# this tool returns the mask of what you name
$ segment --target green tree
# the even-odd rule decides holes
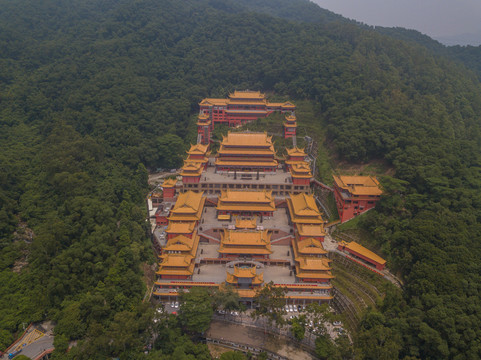
[[[291,321],[291,331],[294,336],[296,340],[300,341],[304,339],[306,327],[306,316],[304,315],[300,315],[296,317],[294,317]]]
[[[284,307],[286,303],[285,295],[287,291],[284,287],[276,287],[272,281],[261,288],[257,290],[254,299],[256,306],[254,312],[250,315],[254,318],[265,318],[271,326],[274,323],[283,326],[286,322],[283,316],[287,313],[286,312]]]
[[[247,357],[242,353],[238,351],[229,351],[224,353],[218,358],[221,360],[247,360]]]
[[[208,328],[212,319],[213,312],[212,299],[207,289],[203,288],[192,288],[187,292],[182,292],[179,296],[180,305],[179,314],[179,320],[185,330],[191,333],[204,333]]]

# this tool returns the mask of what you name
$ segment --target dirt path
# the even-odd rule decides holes
[[[315,358],[308,353],[299,348],[287,343],[286,338],[269,334],[264,334],[263,331],[250,327],[218,321],[213,321],[206,335],[211,338],[221,339],[243,344],[248,344],[254,347],[263,348],[272,352],[293,360],[311,360]]]

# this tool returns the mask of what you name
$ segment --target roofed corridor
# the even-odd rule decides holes
[[[203,171],[198,184],[184,184],[184,190],[192,189],[205,191],[207,195],[212,194],[220,194],[221,190],[272,190],[272,196],[284,198],[291,193],[303,192],[308,193],[310,190],[309,186],[297,185],[293,184],[290,172],[279,169],[275,172],[268,172],[270,173],[251,171],[220,171],[216,172],[215,167],[209,166]]]

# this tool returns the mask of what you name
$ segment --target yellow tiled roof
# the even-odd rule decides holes
[[[348,243],[343,243],[343,245],[345,244],[346,248],[347,248],[360,254],[380,264],[385,264],[387,260],[385,260],[373,252],[359,244],[353,241],[353,242]]]
[[[250,211],[248,210],[257,211],[275,211],[275,203],[271,191],[235,191],[228,190],[222,191],[216,210],[227,210],[236,211],[241,210]]]
[[[224,202],[249,203],[270,203],[274,201],[274,199],[272,196],[272,191],[238,191],[226,190],[222,191],[219,200]]]
[[[295,127],[297,127],[297,123],[291,123],[283,122],[283,125],[290,128]]]
[[[329,300],[333,299],[333,296],[327,295],[318,295],[314,294],[310,295],[292,294],[294,295],[286,295],[287,298],[294,299],[314,299],[325,300]]]
[[[219,105],[217,106],[227,105],[229,99],[211,98],[205,98],[198,104],[201,105]]]
[[[328,286],[316,284],[302,283],[296,283],[294,284],[276,284],[272,285],[275,287],[292,288],[298,289],[296,288],[303,289],[307,289],[311,290],[318,289],[331,289],[332,287],[333,286]]]
[[[304,236],[320,237],[325,236],[325,233],[323,225],[299,224],[298,223],[297,228],[299,235]]]
[[[193,287],[191,286],[206,287],[219,287],[220,284],[218,284],[211,282],[198,282],[182,280],[173,280],[169,281],[155,281],[154,284],[160,286],[183,286],[187,287],[188,286]]]
[[[288,121],[296,121],[296,116],[292,114],[287,114],[289,115],[286,115],[285,119]]]
[[[184,234],[191,233],[194,231],[195,227],[195,223],[194,221],[190,222],[175,222],[169,221],[168,226],[166,230],[167,233],[175,233]]]
[[[290,102],[279,103],[277,102],[267,102],[267,106],[270,107],[278,107],[291,108],[295,108],[295,105]]]
[[[255,167],[277,167],[278,163],[276,160],[274,160],[267,162],[263,162],[257,161],[253,159],[250,161],[246,161],[224,160],[220,160],[218,157],[215,161],[215,165],[224,166],[245,166],[250,167],[248,166]]]
[[[297,195],[291,194],[287,201],[289,210],[291,216],[291,220],[296,223],[306,223],[319,224],[323,222],[321,215],[318,209],[313,196],[302,193]]]
[[[163,252],[174,251],[186,252],[190,252],[191,255],[195,256],[197,249],[199,241],[199,237],[195,230],[191,238],[183,235],[179,235],[167,241],[167,244],[162,249]]]
[[[237,91],[237,90],[233,93],[229,94],[229,97],[232,99],[240,98],[243,99],[263,99],[265,98],[265,94],[263,94],[259,91]]]
[[[253,245],[260,246],[258,245],[267,246],[267,244],[270,248],[270,241],[271,235],[268,230],[256,231],[248,231],[230,230],[224,229],[224,231],[221,235],[221,244],[232,245]]]
[[[269,255],[273,253],[270,249],[270,244],[265,247],[256,247],[252,246],[247,248],[246,247],[226,246],[222,244],[218,247],[218,252],[222,254],[242,254],[265,255]]]
[[[281,106],[285,103],[271,102],[267,102],[267,106],[270,107],[283,107]]]
[[[301,240],[302,241],[293,240],[294,246],[292,247],[297,248],[298,252],[303,255],[323,255],[327,254],[327,253],[326,249],[325,251],[322,244],[319,240],[311,238],[307,238],[309,239]]]
[[[202,211],[205,200],[202,196],[204,192],[198,192],[189,191],[180,193],[178,197],[174,207],[171,211],[174,214],[195,214]]]
[[[188,156],[187,161],[189,161],[195,163],[200,163],[202,166],[205,165],[206,162],[208,162],[208,158],[209,157],[205,156],[199,159],[195,158],[191,158],[189,154],[189,158]]]
[[[236,218],[236,222],[235,225],[237,229],[255,229],[257,226],[257,218],[247,219]]]
[[[166,254],[162,261],[159,265],[160,268],[173,267],[189,267],[194,264],[192,262],[193,256],[189,255],[177,254]]]
[[[210,125],[211,123],[210,119],[209,121],[205,122],[197,122],[196,125],[205,126]]]
[[[185,160],[180,175],[183,176],[200,176],[204,169],[202,163],[198,161]]]
[[[246,154],[258,154],[270,156],[274,156],[275,154],[274,146],[272,145],[271,145],[267,148],[263,148],[259,149],[251,148],[247,146],[243,148],[235,147],[237,148],[228,148],[221,144],[218,154],[241,154],[239,155]]]
[[[177,180],[175,179],[165,179],[162,185],[162,187],[169,188],[176,186],[177,182]]]
[[[187,153],[189,154],[193,154],[202,155],[207,153],[209,145],[197,144],[196,145],[192,145]]]
[[[238,133],[228,132],[227,136],[224,136],[222,143],[223,145],[234,146],[261,146],[270,147],[272,144],[272,136],[268,136],[267,133],[255,133],[247,132]]]
[[[337,176],[333,175],[334,181],[338,187],[348,191],[354,195],[376,195],[378,196],[382,194],[382,190],[378,181],[375,177],[369,176]]]
[[[244,298],[254,298],[256,294],[256,292],[255,290],[241,289],[236,289],[236,290],[239,295],[239,297]]]
[[[299,163],[294,163],[290,166],[289,170],[292,177],[301,178],[312,178],[311,170],[309,164],[306,162],[303,162]]]
[[[331,270],[331,267],[329,265],[330,260],[326,258],[303,257],[299,257],[296,261],[297,262],[296,267],[299,266],[300,269],[304,271],[324,271]]]
[[[257,285],[262,284],[263,282],[263,274],[258,274],[256,273],[256,269],[255,267],[247,268],[243,268],[236,266],[234,268],[234,273],[232,274],[228,271],[227,270],[226,282],[233,284],[239,283],[238,282],[238,278],[251,278],[252,280],[252,284]]]

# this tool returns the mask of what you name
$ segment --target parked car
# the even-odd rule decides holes
[[[338,326],[342,325],[342,322],[340,321],[334,321],[333,324],[334,326]]]

